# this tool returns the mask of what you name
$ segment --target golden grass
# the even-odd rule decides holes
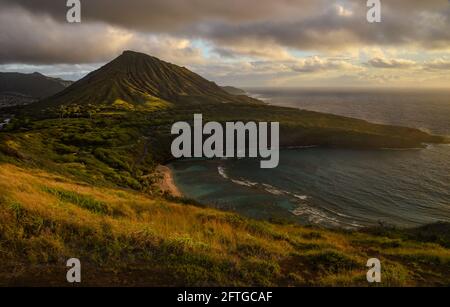
[[[442,268],[449,265],[450,251],[440,245],[416,242],[404,242],[397,248],[380,249],[380,238],[362,233],[347,233],[289,225],[278,225],[246,219],[234,214],[210,209],[176,203],[130,190],[92,186],[37,169],[27,169],[9,164],[0,164],[0,253],[5,264],[0,271],[0,283],[33,283],[37,268],[45,267],[47,271],[54,272],[65,268],[65,260],[72,257],[80,258],[90,269],[96,277],[91,280],[91,284],[188,285],[365,285],[366,259],[376,256],[387,265],[384,271],[384,285],[415,285],[427,284],[426,276],[433,275],[433,284],[448,284],[448,277]],[[96,206],[106,206],[106,210],[95,210]],[[369,247],[359,242],[374,242]],[[64,280],[55,279],[57,284],[63,284]],[[44,284],[53,282],[48,280]]]

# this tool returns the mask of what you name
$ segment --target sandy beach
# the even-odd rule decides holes
[[[157,172],[161,173],[162,177],[159,184],[160,189],[164,192],[168,192],[169,193],[173,196],[179,197],[183,197],[181,192],[175,184],[174,181],[172,172],[170,168],[166,166],[160,164],[157,168]]]

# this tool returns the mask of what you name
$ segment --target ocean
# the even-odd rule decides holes
[[[403,227],[414,227],[440,221],[450,222],[450,145],[431,145],[424,149],[398,150],[361,150],[313,148],[288,149],[280,151],[280,165],[274,169],[260,169],[259,161],[250,159],[194,160],[180,160],[171,164],[175,182],[185,196],[216,208],[235,211],[250,217],[272,220],[288,220],[300,223],[352,229],[382,224]],[[247,89],[251,95],[274,105],[291,107],[358,118],[378,123],[415,127],[435,134],[450,135],[450,91],[438,90],[379,90],[291,89],[266,89]]]

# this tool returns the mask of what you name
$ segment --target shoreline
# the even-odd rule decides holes
[[[162,176],[160,180],[158,185],[161,190],[161,191],[166,192],[175,197],[183,197],[183,195],[175,183],[172,171],[168,166],[164,165],[158,165],[156,169]]]

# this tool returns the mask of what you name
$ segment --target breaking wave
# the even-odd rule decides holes
[[[281,189],[269,184],[254,182],[241,178],[236,179],[229,176],[226,171],[226,168],[222,166],[218,166],[217,169],[220,176],[226,180],[228,180],[238,185],[263,190],[266,192],[276,196],[289,196],[298,206],[294,209],[289,211],[294,215],[305,218],[309,222],[315,224],[325,224],[328,226],[350,228],[358,228],[363,226],[353,221],[348,222],[339,218],[350,218],[350,216],[328,209],[314,208],[306,202],[309,198],[307,195],[300,195]]]

